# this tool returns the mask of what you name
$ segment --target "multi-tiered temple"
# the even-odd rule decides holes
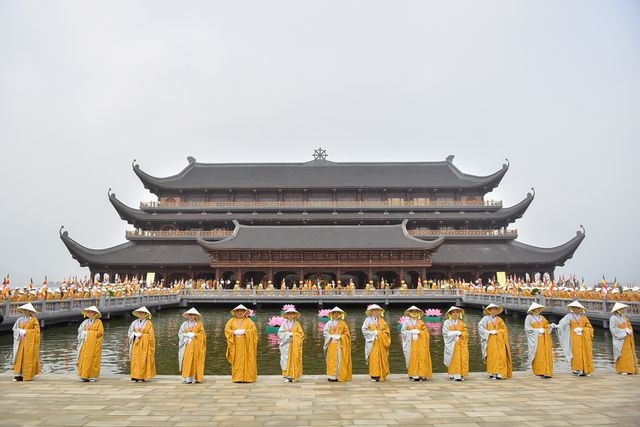
[[[487,176],[476,176],[463,173],[453,164],[453,155],[441,162],[371,163],[341,163],[328,161],[323,150],[317,150],[312,161],[300,163],[206,164],[189,157],[187,167],[176,175],[160,179],[145,173],[134,161],[133,170],[147,189],[157,197],[157,201],[140,203],[139,209],[128,207],[109,191],[109,200],[120,216],[135,228],[126,232],[127,242],[111,248],[98,250],[86,248],[61,231],[61,239],[81,266],[88,266],[92,274],[101,273],[144,276],[151,271],[167,282],[183,278],[214,278],[241,282],[270,280],[279,285],[283,278],[289,284],[321,273],[343,283],[352,278],[360,287],[369,279],[377,283],[381,278],[396,284],[403,280],[413,287],[418,279],[460,278],[466,280],[487,279],[502,271],[517,275],[553,272],[571,257],[584,238],[584,229],[568,242],[554,248],[540,248],[517,242],[517,231],[508,227],[524,214],[534,197],[533,191],[515,206],[503,207],[500,201],[485,200],[485,195],[498,186],[508,169],[508,161],[499,171]]]

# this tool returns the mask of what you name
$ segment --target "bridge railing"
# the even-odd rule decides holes
[[[170,303],[176,303],[180,301],[180,294],[158,294],[156,295],[139,295],[124,297],[112,297],[104,296],[100,298],[75,299],[57,300],[42,300],[30,301],[38,313],[38,316],[58,315],[78,313],[83,309],[90,306],[97,306],[100,311],[108,312],[129,307],[138,307],[144,305],[158,305]],[[21,316],[17,308],[27,302],[6,301],[0,304],[0,313],[4,319],[14,319]]]
[[[235,299],[244,297],[256,299],[280,297],[295,298],[352,298],[365,299],[373,297],[398,298],[428,296],[456,297],[460,294],[457,289],[426,289],[422,290],[414,289],[373,289],[369,290],[363,289],[348,290],[348,289],[336,290],[312,290],[288,289],[284,290],[276,289],[270,289],[260,290],[255,289],[218,289],[214,290],[208,289],[194,289],[186,290],[184,294],[187,297],[221,299]]]
[[[576,299],[566,298],[545,297],[540,295],[532,297],[527,297],[497,294],[488,294],[464,293],[462,298],[465,303],[480,303],[485,304],[494,303],[506,308],[517,309],[525,312],[532,302],[536,302],[545,306],[548,311],[552,311],[557,314],[567,311],[566,306]],[[580,303],[586,308],[587,314],[591,315],[596,314],[600,317],[607,318],[611,316],[611,310],[617,301],[608,299],[589,300],[579,299]],[[625,311],[631,320],[640,320],[640,302],[628,301],[623,302],[630,307]]]

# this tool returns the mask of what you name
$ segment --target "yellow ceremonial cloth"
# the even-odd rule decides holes
[[[227,341],[227,348],[226,355],[227,361],[231,364],[232,378],[232,382],[255,382],[257,378],[257,351],[258,335],[256,327],[252,320],[247,317],[240,319],[234,317],[228,321],[225,327],[225,334]],[[237,329],[245,329],[244,335],[235,335],[234,332]]]
[[[27,331],[24,337],[20,339],[17,355],[14,366],[14,374],[19,375],[21,372],[24,381],[29,381],[36,375],[40,373],[41,368],[40,357],[40,328],[38,319],[33,315],[28,321],[20,323],[20,328]]]
[[[407,372],[409,376],[413,377],[432,378],[432,363],[430,353],[430,338],[428,329],[422,319],[419,319],[415,327],[411,326],[407,327],[407,330],[417,329],[421,331],[417,340],[411,340],[411,352]]]
[[[549,323],[545,317],[541,315],[541,320],[538,322],[531,322],[532,327],[537,329],[542,328],[546,331],[542,335],[538,334],[537,340],[536,353],[532,363],[533,375],[543,375],[549,377],[553,377],[553,365],[552,342]]]
[[[634,335],[633,333],[625,338],[620,355],[615,364],[616,372],[627,373],[633,374],[638,373],[638,363],[635,346]],[[631,322],[625,318],[625,322],[619,323],[618,327],[621,329],[632,328]]]
[[[579,321],[572,319],[570,326],[572,357],[571,363],[572,371],[581,371],[587,374],[594,372],[595,368],[594,367],[592,351],[592,342],[594,334],[594,330],[590,322],[584,314]],[[578,335],[573,331],[577,327],[582,328],[582,335]]]
[[[282,376],[296,380],[302,376],[303,372],[303,349],[304,333],[303,329],[298,321],[296,321],[291,331],[285,331],[288,332],[292,332],[293,336],[289,348],[289,353],[287,361],[287,368],[282,372]]]
[[[206,333],[201,321],[197,320],[193,328],[186,331],[195,333],[195,337],[191,341],[191,342],[185,345],[184,353],[182,362],[181,373],[181,378],[194,378],[196,382],[202,382],[204,378],[204,372],[206,352]]]
[[[487,346],[487,361],[486,359],[487,371],[490,374],[499,374],[504,378],[512,378],[512,362],[508,334],[508,330],[504,322],[500,317],[496,317],[494,321],[487,322],[487,331],[496,330],[499,332],[495,335],[489,335]]]
[[[98,378],[100,374],[103,338],[104,332],[103,325],[100,319],[95,319],[93,323],[90,327],[84,327],[87,334],[83,345],[78,356],[78,363],[77,367],[78,371],[78,376],[81,378]]]
[[[346,381],[350,381],[352,377],[351,344],[351,338],[349,329],[347,325],[343,320],[339,320],[336,326],[330,327],[330,334],[335,335],[340,335],[340,341],[329,340],[326,352],[326,368],[327,376],[336,377],[341,382]],[[338,353],[340,350],[340,366],[338,366]]]
[[[384,381],[390,372],[389,363],[389,351],[391,340],[390,330],[386,321],[381,317],[379,317],[377,328],[375,323],[370,323],[369,330],[378,330],[377,339],[375,339],[373,345],[369,358],[369,375],[372,377],[379,377],[380,381]]]
[[[469,362],[468,339],[468,331],[466,325],[462,320],[458,320],[458,325],[451,325],[449,329],[452,331],[460,331],[461,333],[458,341],[456,341],[452,358],[448,368],[448,374],[453,375],[458,374],[464,377],[468,375],[469,371]]]
[[[151,321],[147,319],[144,326],[140,329],[134,327],[134,332],[139,332],[143,334],[140,338],[135,337],[131,349],[130,360],[131,358],[131,378],[138,379],[143,379],[147,380],[152,378],[156,375],[155,358],[155,338],[154,329]]]

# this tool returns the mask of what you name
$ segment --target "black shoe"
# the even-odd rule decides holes
[[[14,379],[14,381],[19,382],[23,381],[23,377],[21,376],[15,376]]]
[[[86,378],[81,378],[81,381],[84,382],[90,382],[90,380]]]
[[[338,380],[336,379],[328,378],[328,381],[331,382],[338,382]]]
[[[136,382],[136,383],[140,380],[133,378],[131,378],[131,382]]]

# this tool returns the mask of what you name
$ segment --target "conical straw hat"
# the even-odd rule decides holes
[[[288,308],[285,312],[284,310],[283,315],[285,314],[292,313],[297,315],[300,316],[300,314],[295,308],[291,307],[292,308]]]
[[[586,311],[586,309],[581,303],[576,300],[566,306],[569,307],[573,307],[581,309]]]
[[[489,315],[488,310],[491,308],[497,307],[499,309],[497,314],[499,314],[503,312],[504,310],[502,307],[493,303],[491,303],[486,307],[484,308],[483,312],[485,315]]]
[[[546,307],[542,305],[535,302],[533,302],[530,306],[528,310],[527,309],[527,313],[529,313],[534,310],[541,308],[542,308]]]
[[[245,311],[247,313],[251,312],[250,311],[248,308],[241,304],[231,310],[232,315],[235,311],[241,310]]]
[[[621,309],[626,308],[628,308],[628,305],[618,302],[616,302],[613,307],[611,311],[612,313],[616,312]]]
[[[376,304],[372,304],[368,306],[367,307],[365,314],[370,315],[370,311],[376,309],[381,310],[383,316],[385,310],[383,308]]]
[[[423,310],[419,308],[414,305],[412,305],[412,306],[405,310],[404,313],[404,314],[408,316],[410,315],[409,312],[412,311],[418,311],[422,313],[424,313],[424,311]]]
[[[194,314],[198,316],[199,317],[201,317],[201,315],[196,309],[192,307],[192,308],[188,310],[181,315],[187,319],[190,314]]]
[[[449,314],[450,312],[458,310],[464,313],[464,309],[461,308],[456,306],[452,306],[447,310],[446,314]]]
[[[139,317],[139,313],[146,313],[148,318],[151,318],[152,316],[151,312],[144,306],[133,311],[132,314],[137,317]]]
[[[38,313],[32,304],[33,303],[27,303],[18,307],[18,310],[22,310],[29,311],[34,313]]]
[[[89,311],[97,313],[97,318],[99,318],[101,317],[101,313],[100,312],[96,306],[91,306],[82,310],[82,312],[83,316],[88,317],[86,313],[87,312]]]

